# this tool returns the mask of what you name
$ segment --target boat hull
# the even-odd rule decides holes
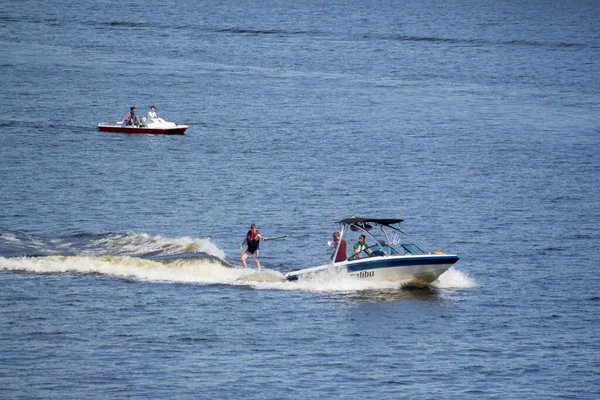
[[[107,132],[119,133],[136,134],[151,134],[174,135],[184,135],[186,130],[187,130],[187,126],[183,125],[179,125],[175,127],[171,128],[150,128],[130,127],[116,126],[102,125],[97,126],[98,131]]]
[[[458,261],[459,257],[455,255],[443,254],[427,254],[425,255],[412,255],[408,256],[402,255],[394,256],[372,257],[350,261],[346,261],[326,266],[305,269],[291,272],[285,275],[287,280],[293,281],[312,277],[333,269],[345,271],[351,275],[361,279],[391,281],[398,281],[411,286],[426,286],[434,281],[454,264]]]

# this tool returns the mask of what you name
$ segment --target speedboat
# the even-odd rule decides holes
[[[106,123],[102,122],[98,124],[97,129],[98,131],[136,134],[154,134],[177,135],[184,135],[184,133],[188,127],[187,125],[177,125],[173,122],[168,122],[161,118],[143,118],[140,124],[136,126],[129,125],[125,125],[123,121],[114,123]]]
[[[313,278],[324,273],[346,272],[352,276],[362,279],[374,280],[399,281],[408,286],[414,286],[421,287],[429,285],[460,259],[457,255],[438,252],[429,252],[400,229],[399,225],[403,219],[360,218],[353,217],[339,221],[340,227],[340,239],[336,243],[331,260],[342,260],[316,267],[291,271],[285,274],[285,278],[290,281]],[[351,239],[357,239],[360,234],[365,235],[367,245],[359,253],[354,253],[349,257],[339,254],[342,240]]]

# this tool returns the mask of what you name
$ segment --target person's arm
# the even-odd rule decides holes
[[[247,238],[245,238],[240,246],[240,250],[243,250],[243,246],[247,243]]]

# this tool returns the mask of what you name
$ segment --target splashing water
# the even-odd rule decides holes
[[[169,238],[158,235],[152,236],[145,233],[137,233],[131,232],[123,233],[81,234],[52,239],[37,237],[18,232],[2,231],[0,235],[0,247],[24,250],[21,255],[56,255],[73,254],[89,256],[104,255],[157,256],[175,255],[185,253],[197,253],[206,254],[224,260],[225,252],[219,248],[208,238],[195,238],[191,237]]]
[[[222,259],[226,258],[223,250],[219,249],[210,239],[203,239],[188,237],[174,238],[170,238],[159,236],[153,236],[143,233],[128,233],[126,234],[115,234],[103,235],[88,242],[85,246],[84,254],[92,254],[102,250],[112,254],[143,255],[171,255],[185,253],[204,253]]]
[[[455,269],[455,267],[452,267],[440,276],[439,276],[437,280],[432,283],[432,286],[437,288],[444,289],[466,289],[473,288],[478,286],[477,282],[466,273],[462,271]]]
[[[26,257],[8,258],[0,257],[0,271],[23,271],[33,273],[66,273],[101,274],[109,276],[138,279],[143,281],[188,283],[245,285],[256,289],[277,290],[298,290],[314,292],[346,292],[391,289],[402,289],[406,282],[393,282],[361,279],[341,271],[326,272],[307,279],[303,279],[296,282],[288,282],[280,272],[268,269],[261,270],[232,268],[212,259],[174,259],[163,262],[128,256],[49,256],[45,257]],[[465,273],[452,268],[435,281],[431,286],[442,289],[466,289],[478,285]]]

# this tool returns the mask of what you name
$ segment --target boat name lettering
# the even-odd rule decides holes
[[[360,272],[352,275],[358,276],[359,278],[363,278],[374,277],[374,271],[362,271]]]

